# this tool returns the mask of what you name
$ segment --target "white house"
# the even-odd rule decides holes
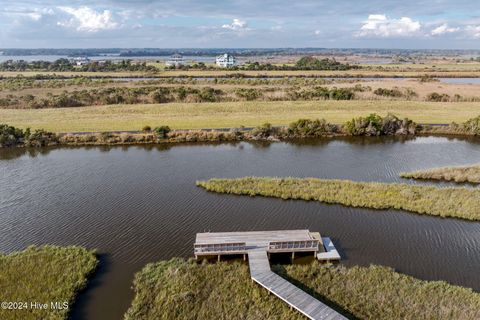
[[[222,55],[216,57],[216,65],[223,68],[227,68],[232,67],[236,65],[236,58],[233,56],[229,54],[226,53]]]
[[[178,54],[174,54],[166,61],[165,65],[168,67],[172,67],[172,66],[176,67],[180,66],[184,64],[184,59],[182,55]]]
[[[90,63],[90,59],[87,57],[77,57],[73,59],[73,61],[77,66],[81,66],[88,65]]]

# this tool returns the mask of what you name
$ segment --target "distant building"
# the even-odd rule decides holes
[[[223,68],[227,68],[232,67],[236,65],[236,58],[232,55],[226,53],[222,55],[216,57],[216,65]]]
[[[166,61],[165,65],[168,67],[173,67],[171,66],[177,67],[185,64],[184,59],[182,55],[178,54],[174,54]]]
[[[73,61],[77,66],[81,66],[88,65],[90,63],[90,59],[87,57],[77,57],[73,59]]]

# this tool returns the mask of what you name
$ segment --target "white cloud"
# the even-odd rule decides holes
[[[460,31],[460,28],[456,27],[458,28],[449,27],[446,23],[439,26],[431,31],[431,35],[435,36],[440,35],[442,35],[450,33],[454,33]]]
[[[28,8],[18,8],[18,9],[11,11],[7,10],[2,12],[3,11],[0,11],[0,15],[4,15],[7,17],[13,18],[17,22],[23,19],[25,20],[29,20],[37,22],[47,15],[53,15],[54,13],[53,9],[47,8],[36,8],[32,9]]]
[[[475,38],[480,38],[480,25],[474,26],[475,25],[471,25],[466,27],[466,31],[467,33]]]
[[[230,24],[226,24],[222,25],[222,28],[226,29],[235,30],[247,30],[248,28],[247,22],[239,19],[233,19],[232,23]]]
[[[314,33],[316,35],[321,35],[322,33],[322,31],[320,30],[315,30]]]
[[[71,16],[71,18],[65,21],[60,21],[56,23],[60,26],[77,28],[75,29],[79,31],[94,32],[103,30],[107,30],[114,29],[118,27],[118,23],[116,23],[110,10],[105,10],[101,13],[94,10],[85,6],[77,8],[67,7],[60,7],[58,8]]]
[[[398,37],[409,36],[417,34],[421,28],[421,24],[419,21],[415,21],[408,17],[403,17],[399,19],[389,19],[386,15],[372,14],[368,18],[361,27],[360,32],[357,33],[357,36],[361,36],[394,37]]]

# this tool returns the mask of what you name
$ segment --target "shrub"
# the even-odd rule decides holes
[[[261,97],[262,97],[262,92],[257,89],[251,88],[239,88],[235,90],[235,94],[240,97],[245,99],[248,101],[256,100],[257,99]]]
[[[147,125],[143,127],[142,130],[142,131],[146,133],[151,131],[152,130],[150,126]]]
[[[252,136],[258,138],[267,138],[271,136],[274,136],[277,132],[278,134],[278,129],[273,127],[270,123],[265,123],[262,125],[257,127],[252,130]]]
[[[334,100],[350,100],[354,99],[355,94],[354,93],[351,89],[345,88],[334,88],[329,91],[329,99]]]
[[[197,94],[200,99],[200,101],[205,102],[213,102],[217,101],[217,97],[223,94],[223,93],[221,90],[212,88],[210,87],[205,87],[207,88],[202,88]]]
[[[375,95],[383,96],[388,97],[393,97],[398,98],[403,96],[403,93],[397,88],[390,89],[382,88],[377,88],[374,92]]]
[[[346,122],[344,126],[346,132],[351,135],[354,136],[366,135],[367,136],[376,136],[381,134],[382,123],[382,119],[379,115],[375,114],[371,114],[365,118],[362,117],[354,118],[351,120]]]
[[[14,146],[23,142],[24,137],[24,133],[23,130],[4,124],[0,124],[0,147],[9,147]]]
[[[354,67],[347,64],[343,64],[338,62],[333,59],[324,59],[320,60],[314,57],[310,56],[305,56],[299,59],[295,65],[295,68],[301,70],[348,70]]]
[[[46,131],[42,129],[38,129],[31,133],[25,136],[25,145],[27,146],[36,147],[40,147],[57,144],[59,142],[59,138],[58,137],[55,133]]]
[[[165,103],[170,101],[169,94],[169,89],[167,88],[158,88],[150,94],[150,96],[152,100],[152,102],[157,103]]]
[[[171,130],[169,126],[160,126],[155,128],[154,131],[157,136],[161,138],[166,138]]]
[[[463,130],[470,134],[472,134],[478,136],[480,135],[480,116],[478,116],[478,117],[471,119],[463,123],[461,127],[462,127]]]
[[[288,132],[289,136],[298,137],[319,137],[338,132],[338,128],[336,125],[328,123],[324,119],[320,120],[318,119],[314,120],[304,119],[299,119],[298,121],[294,122],[289,125]]]
[[[433,92],[426,96],[427,101],[440,102],[446,102],[450,101],[450,96],[447,94],[440,94],[436,92]]]
[[[376,114],[372,114],[364,118],[363,117],[355,118],[345,123],[344,130],[347,134],[354,136],[363,136],[361,135],[370,136],[391,135],[404,134],[415,134],[417,126],[413,121],[407,118],[401,120],[397,117],[391,114],[389,114],[384,118]]]

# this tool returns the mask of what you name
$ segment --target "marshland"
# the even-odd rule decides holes
[[[471,220],[480,220],[480,190],[475,190],[463,188],[439,188],[423,186],[415,186],[404,184],[391,184],[356,182],[345,180],[326,180],[310,178],[305,179],[291,178],[266,178],[249,177],[234,179],[211,179],[207,181],[198,181],[197,185],[213,192],[240,195],[273,197],[286,200],[293,199],[310,201],[311,200],[329,203],[339,203],[347,206],[377,209],[396,209],[436,216],[461,218]]]
[[[77,296],[86,286],[88,279],[96,269],[98,261],[95,251],[73,246],[62,247],[54,246],[43,246],[39,247],[31,246],[24,250],[7,254],[0,254],[0,300],[2,304],[0,311],[0,319],[6,319],[31,320],[43,318],[63,320],[67,318]]]
[[[480,264],[480,229],[478,221],[478,187],[449,182],[445,173],[440,181],[402,179],[401,173],[448,166],[465,166],[477,163],[480,156],[479,84],[446,83],[438,78],[479,77],[480,65],[477,60],[432,59],[418,63],[375,65],[356,64],[356,58],[336,59],[349,67],[332,63],[314,70],[293,69],[300,57],[289,57],[270,66],[253,65],[233,70],[220,70],[210,65],[171,70],[157,62],[113,64],[99,69],[75,68],[57,63],[2,69],[0,83],[0,125],[0,170],[5,173],[0,188],[0,242],[1,262],[23,253],[53,250],[69,260],[70,244],[83,247],[63,279],[38,278],[35,287],[58,280],[67,288],[61,295],[73,303],[68,316],[73,319],[135,319],[241,316],[291,318],[299,316],[249,281],[246,266],[236,262],[203,265],[190,263],[195,233],[205,231],[276,230],[307,227],[332,237],[343,258],[340,266],[321,266],[301,259],[291,266],[275,266],[275,271],[353,318],[412,318],[419,313],[427,318],[478,318],[480,279],[475,267]],[[294,191],[276,190],[278,184],[254,179],[239,193],[262,194],[257,188],[275,189],[280,199],[208,192],[194,183],[214,178],[265,177],[292,177]],[[221,305],[206,307],[213,298],[217,303],[234,281],[231,310]],[[40,261],[56,271],[66,266],[50,257]],[[68,248],[26,249],[30,244],[64,246]],[[206,282],[214,273],[220,280],[216,287]],[[166,305],[160,311],[152,301],[163,301]],[[437,310],[432,301],[443,304],[445,309]],[[346,286],[354,291],[345,296]],[[13,271],[9,279],[20,277]]]
[[[480,165],[470,165],[472,166],[449,167],[436,168],[416,171],[412,172],[407,172],[401,173],[401,177],[406,178],[416,179],[431,180],[450,181],[454,181],[460,183],[466,182],[476,184],[480,184]]]
[[[474,319],[480,317],[480,294],[468,289],[450,285],[440,281],[433,282],[423,281],[395,272],[389,268],[377,266],[345,268],[341,266],[303,265],[275,266],[274,271],[310,292],[315,296],[340,310],[348,316],[358,319]],[[223,262],[213,265],[199,265],[195,262],[178,259],[171,260],[148,265],[135,276],[134,285],[136,296],[125,317],[126,320],[165,319],[192,319],[192,314],[210,320],[222,316],[230,319],[261,318],[272,319],[305,319],[303,317],[250,280],[249,274],[246,266],[239,263],[230,264]]]
[[[134,275],[148,263],[178,257],[191,258],[195,233],[206,230],[219,231],[268,230],[309,227],[331,237],[342,255],[342,264],[347,267],[377,265],[386,266],[421,280],[443,280],[454,285],[480,290],[478,274],[473,266],[480,264],[480,230],[478,222],[414,214],[394,209],[376,210],[310,201],[244,197],[211,193],[195,185],[195,181],[214,177],[275,176],[307,177],[392,183],[410,182],[401,178],[400,173],[431,167],[458,166],[470,164],[480,157],[480,144],[475,137],[378,136],[374,137],[351,137],[303,139],[289,142],[241,141],[225,143],[165,144],[156,145],[29,148],[3,148],[0,152],[0,163],[5,183],[0,185],[2,219],[0,223],[0,249],[5,253],[22,250],[30,244],[80,245],[97,250],[99,262],[97,270],[89,279],[86,290],[79,293],[70,315],[72,319],[90,318],[117,319],[123,317],[134,298],[131,288]],[[444,182],[434,187],[458,187]],[[415,185],[431,185],[431,182],[419,182]]]

